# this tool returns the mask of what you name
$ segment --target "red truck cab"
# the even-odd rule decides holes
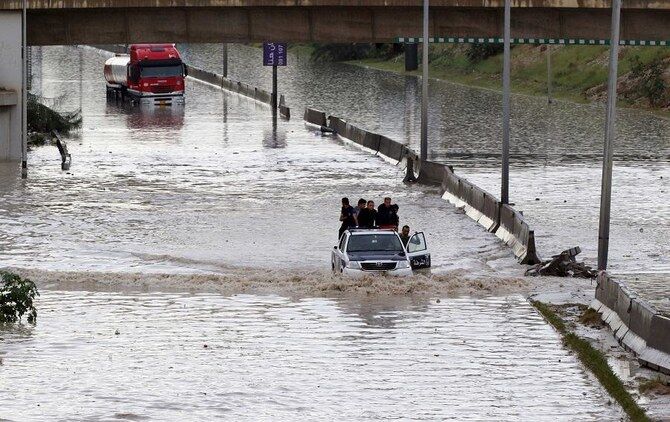
[[[129,47],[129,54],[116,56],[106,61],[104,72],[108,91],[120,91],[122,97],[128,96],[132,101],[142,104],[169,105],[176,104],[183,104],[184,98],[186,68],[174,44],[134,44]]]

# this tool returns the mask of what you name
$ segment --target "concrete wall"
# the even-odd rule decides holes
[[[601,272],[598,277],[598,281],[594,300],[590,307],[599,312],[604,322],[610,326],[619,342],[627,349],[635,354],[642,363],[654,369],[670,374],[670,318],[660,314],[655,308],[636,297],[627,287],[624,283],[611,277],[606,272]]]
[[[534,233],[524,220],[521,214],[508,205],[502,205],[494,196],[466,180],[455,175],[452,169],[444,164],[427,161],[420,162],[416,153],[407,146],[381,135],[366,131],[353,125],[338,117],[332,116],[326,117],[326,113],[312,109],[305,109],[304,120],[318,126],[326,126],[335,131],[338,135],[375,152],[397,161],[419,162],[419,172],[418,183],[441,185],[443,197],[456,206],[464,209],[467,215],[508,244],[521,263],[532,264],[541,262],[535,246]]]
[[[277,2],[224,2],[212,0],[186,1],[119,2],[101,1],[46,2],[35,1],[36,6],[28,12],[28,44],[36,45],[102,44],[148,42],[180,42],[201,43],[282,41],[287,42],[392,42],[395,38],[418,36],[422,33],[422,10],[417,2],[389,2],[375,6],[360,1],[324,2],[295,2],[284,7],[272,7]],[[517,7],[512,12],[512,37],[525,38],[609,38],[611,14],[608,8],[581,6],[572,8],[558,7]],[[448,7],[431,4],[431,34],[438,36],[502,36],[503,15],[500,7],[488,7],[492,2],[484,2],[485,6],[452,1]],[[670,8],[649,8],[657,2],[646,2],[646,6],[638,9],[627,8],[622,11],[621,39],[670,40]]]
[[[0,161],[21,161],[21,121],[20,96],[22,83],[21,72],[22,63],[21,54],[21,12],[0,11],[0,89],[11,90],[15,94],[5,94],[7,104],[0,107]],[[17,100],[13,105],[9,104],[9,96]]]

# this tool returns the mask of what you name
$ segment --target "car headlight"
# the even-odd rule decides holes
[[[409,268],[409,263],[406,261],[398,261],[396,267],[396,269],[404,269]]]
[[[356,261],[350,261],[346,264],[346,268],[353,269],[360,269],[360,266],[358,262]]]

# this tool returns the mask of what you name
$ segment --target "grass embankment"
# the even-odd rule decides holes
[[[650,109],[662,115],[670,116],[670,50],[666,47],[621,47],[619,66],[619,103],[624,106]],[[551,46],[552,84],[552,97],[582,103],[605,100],[607,83],[609,47],[597,46]],[[477,60],[472,60],[466,45],[433,45],[430,54],[430,77],[462,84],[496,90],[501,90],[502,54],[496,54]],[[542,96],[547,95],[547,46],[515,46],[512,50],[512,90],[517,93]],[[391,57],[374,57],[348,61],[347,63],[401,74],[420,75],[421,69],[406,73],[404,65],[404,54]]]
[[[532,301],[533,305],[554,328],[561,334],[564,345],[576,353],[581,362],[592,372],[607,391],[620,405],[633,422],[650,420],[643,409],[639,407],[620,379],[616,375],[608,365],[606,356],[603,353],[592,347],[588,341],[581,338],[569,329],[567,325],[561,317],[548,305],[542,302]]]

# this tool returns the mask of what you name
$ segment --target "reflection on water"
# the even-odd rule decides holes
[[[230,297],[208,294],[138,294],[46,291],[39,300],[40,318],[35,328],[0,328],[3,337],[0,398],[0,418],[15,421],[72,420],[210,420],[222,418],[241,420],[327,419],[346,420],[374,419],[573,420],[618,420],[617,406],[607,406],[608,394],[586,375],[574,356],[561,347],[559,338],[522,297],[442,299],[438,302],[419,299],[339,299],[241,295]]]
[[[300,111],[305,106],[313,106],[418,147],[420,128],[420,79],[335,63],[311,63],[308,59],[291,56],[287,67],[280,70],[279,91],[285,93],[288,105]],[[587,163],[601,160],[604,135],[604,108],[599,105],[586,105],[557,101],[550,105],[542,98],[514,94],[512,106],[511,155],[516,165],[542,165],[573,162]],[[498,166],[500,159],[502,95],[492,91],[472,88],[433,80],[430,84],[429,145],[431,159],[461,166]],[[621,161],[659,161],[667,165],[670,160],[670,120],[640,110],[620,109],[617,115],[617,138],[615,144],[615,158]],[[269,89],[271,69],[260,67],[261,49],[232,45],[229,49],[229,77]],[[179,46],[186,60],[194,64],[221,73],[222,45],[202,44]]]

